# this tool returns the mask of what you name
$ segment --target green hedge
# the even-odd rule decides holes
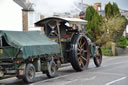
[[[102,55],[107,56],[112,56],[112,52],[111,48],[101,48],[102,52]]]
[[[123,36],[116,42],[116,46],[122,48],[126,48],[127,45],[128,47],[128,38]]]

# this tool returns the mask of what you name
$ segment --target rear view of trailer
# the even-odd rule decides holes
[[[50,65],[54,65],[54,62],[52,62],[52,56],[60,56],[60,49],[59,45],[55,42],[47,38],[42,32],[36,31],[23,32],[13,31],[0,31],[0,75],[1,77],[5,75],[16,75],[18,79],[19,78],[20,78],[27,82],[32,82],[34,78],[35,74],[35,72],[39,72],[40,71],[44,72],[48,74],[50,74],[48,70],[48,69]]]

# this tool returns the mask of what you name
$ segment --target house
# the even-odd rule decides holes
[[[125,17],[128,21],[128,10],[120,9],[120,11],[121,15],[125,16]],[[127,24],[125,32],[124,30],[123,36],[127,36],[128,38],[128,22]]]
[[[29,2],[29,0],[12,0],[16,3],[14,4],[18,4],[21,8],[22,6],[22,20],[23,18],[22,22],[23,28],[24,31],[33,30],[39,30],[43,31],[43,28],[33,26],[35,25],[33,24],[37,21],[38,21],[44,17],[43,15],[36,12],[33,7],[34,3]]]
[[[16,30],[20,31],[24,30],[22,31],[33,30],[41,30],[44,28],[36,27],[34,25],[34,23],[39,20],[43,18],[43,15],[40,14],[35,12],[32,7],[32,3],[29,2],[29,0],[0,0],[0,11],[1,9],[0,18],[0,29],[3,30]]]
[[[15,3],[14,4],[13,0],[0,0],[0,30],[17,30],[21,31],[22,29],[22,8]]]
[[[124,15],[128,21],[128,10],[120,9],[121,16],[122,15]]]

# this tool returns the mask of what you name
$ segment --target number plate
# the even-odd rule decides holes
[[[0,54],[3,54],[3,49],[0,49]]]

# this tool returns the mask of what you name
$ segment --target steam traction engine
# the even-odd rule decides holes
[[[61,64],[65,63],[70,62],[73,68],[77,71],[82,71],[87,68],[89,63],[89,59],[92,57],[94,60],[94,62],[97,68],[98,67],[101,65],[102,59],[102,53],[100,48],[93,43],[91,41],[86,35],[85,33],[85,29],[87,22],[87,21],[81,19],[71,18],[64,18],[50,17],[39,21],[40,22],[35,23],[36,26],[42,26],[44,27],[44,31],[45,35],[51,39],[52,40],[56,42],[60,45],[61,55],[62,56],[58,57],[54,56],[53,59],[55,62],[57,66],[59,66],[57,62],[60,62]],[[48,74],[49,77],[53,77],[51,76]]]

